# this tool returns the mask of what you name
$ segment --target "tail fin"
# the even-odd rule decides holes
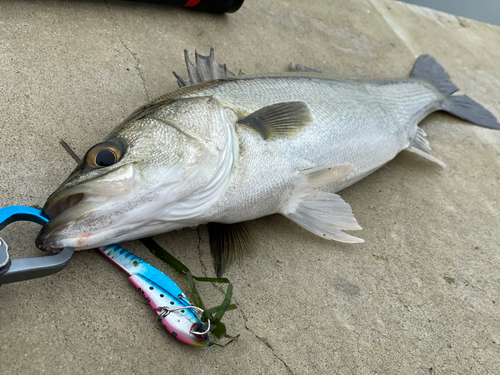
[[[444,69],[432,56],[426,54],[418,57],[414,65],[411,75],[411,77],[427,81],[433,84],[437,90],[443,94],[447,100],[443,104],[442,110],[449,112],[460,118],[480,126],[500,130],[500,125],[494,115],[478,103],[465,95],[451,95],[458,91],[458,87],[451,81],[449,76]]]

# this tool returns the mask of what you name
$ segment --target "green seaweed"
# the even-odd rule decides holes
[[[201,321],[207,323],[209,319],[211,323],[210,331],[218,338],[227,337],[231,339],[227,344],[217,346],[224,346],[237,339],[240,335],[234,336],[227,335],[225,325],[221,321],[226,311],[233,310],[237,308],[235,304],[230,304],[233,287],[227,278],[219,278],[199,277],[193,276],[189,269],[181,262],[164,249],[152,238],[148,237],[140,240],[154,255],[169,265],[178,272],[186,276],[191,289],[192,297],[195,305],[204,310]],[[201,297],[196,287],[195,280],[201,282],[211,282],[228,284],[224,300],[221,305],[208,309],[206,309]]]

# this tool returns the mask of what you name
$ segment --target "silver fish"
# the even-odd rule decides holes
[[[221,274],[236,248],[243,247],[250,236],[237,223],[280,212],[304,228],[326,239],[355,243],[364,241],[343,231],[361,230],[348,204],[335,194],[378,169],[404,150],[411,151],[445,167],[444,163],[430,154],[429,143],[418,123],[432,112],[443,110],[481,126],[500,129],[500,125],[491,113],[465,95],[452,95],[458,90],[442,67],[430,55],[422,55],[416,60],[410,79],[372,80],[373,81],[343,80],[316,72],[302,71],[278,74],[235,76],[214,60],[212,50],[210,56],[197,56],[196,66],[185,55],[190,79],[177,76],[181,88],[159,98],[139,109],[117,127],[103,142],[92,147],[69,177],[47,200],[44,210],[52,219],[38,234],[37,244],[41,249],[54,250],[69,246],[79,249],[86,249],[208,223],[219,223],[209,225],[211,245],[216,261],[217,274]]]

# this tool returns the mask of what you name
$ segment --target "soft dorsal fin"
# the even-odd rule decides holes
[[[410,142],[410,146],[406,150],[417,154],[427,159],[436,163],[445,169],[447,167],[446,163],[433,156],[430,152],[431,150],[428,140],[426,139],[426,135],[425,131],[421,128],[417,126],[417,132],[414,138]]]
[[[214,262],[215,271],[218,277],[222,277],[222,275],[232,261],[239,261],[246,256],[252,253],[255,248],[255,241],[245,222],[231,224],[213,223],[208,223],[209,239],[211,252]]]
[[[321,72],[313,68],[308,67],[300,64],[295,64],[295,67],[291,62],[289,65],[289,70],[293,72],[312,72],[321,73]]]
[[[362,229],[358,224],[353,214],[350,206],[339,196],[335,194],[316,190],[317,188],[340,180],[345,177],[352,171],[353,167],[351,164],[341,164],[307,170],[302,172],[303,176],[302,180],[297,184],[287,206],[282,210],[282,214],[309,231],[323,238],[342,242],[355,243],[365,242],[363,240],[345,233],[341,230],[358,230]]]
[[[288,136],[297,134],[301,129],[312,121],[312,115],[306,103],[302,102],[284,102],[267,106],[260,109],[237,122],[239,124],[244,124],[253,128],[266,140],[271,138],[275,138],[283,136]]]

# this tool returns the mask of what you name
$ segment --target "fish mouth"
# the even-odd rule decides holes
[[[48,223],[44,225],[38,234],[35,243],[37,247],[43,251],[55,253],[60,252],[63,247],[69,246],[77,248],[81,238],[89,237],[89,233],[82,232],[74,238],[63,231],[86,217],[96,208],[107,200],[107,197],[93,195],[88,193],[80,193],[82,192],[68,195],[50,197],[42,210],[43,214],[51,218]]]
[[[51,218],[56,218],[59,214],[82,201],[86,195],[83,193],[78,193],[56,199],[48,200],[42,212],[47,216]]]
[[[67,187],[61,187],[48,198],[41,212],[50,217],[50,221],[42,227],[35,241],[37,247],[43,251],[58,252],[65,247],[73,247],[78,250],[96,247],[95,244],[103,245],[109,243],[104,243],[110,236],[110,232],[113,228],[111,224],[116,221],[113,217],[119,206],[128,200],[136,188],[136,172],[132,163],[124,166],[119,170],[112,171],[97,178],[78,185]]]

